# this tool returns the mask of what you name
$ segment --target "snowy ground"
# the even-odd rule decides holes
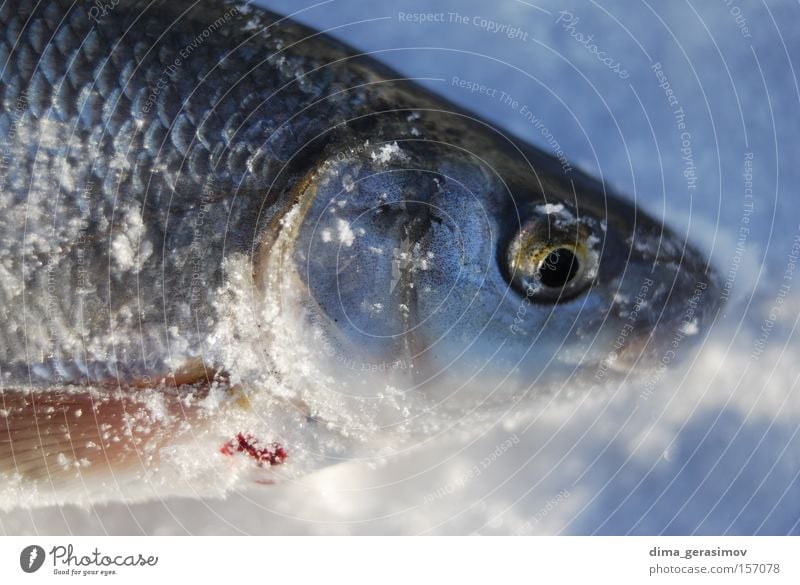
[[[721,0],[703,3],[594,2],[413,0],[365,2],[334,0],[304,11],[297,18],[371,52],[409,76],[435,79],[424,83],[499,125],[546,148],[542,134],[500,100],[452,86],[452,77],[474,80],[509,94],[538,113],[573,163],[613,184],[655,215],[664,217],[707,250],[727,281],[730,296],[707,342],[689,362],[669,372],[649,397],[635,387],[620,388],[608,400],[579,395],[573,402],[554,404],[522,422],[499,421],[495,429],[480,436],[455,436],[373,469],[359,462],[328,469],[299,483],[239,492],[225,501],[172,499],[145,504],[17,511],[0,515],[0,534],[57,533],[162,534],[203,533],[427,533],[705,534],[800,533],[800,402],[797,321],[800,311],[800,272],[789,257],[800,233],[800,164],[798,69],[790,57],[800,54],[799,7],[795,2],[760,3]],[[400,13],[459,13],[467,24],[401,22]],[[313,4],[307,2],[270,0],[262,3],[284,14]],[[656,71],[658,62],[679,104],[670,106]],[[697,177],[695,190],[685,175],[687,139]],[[520,27],[514,39],[491,31],[491,22]],[[752,162],[752,199],[746,198],[745,161]],[[682,106],[686,128],[679,131],[673,111]],[[591,45],[608,60],[602,64]]]

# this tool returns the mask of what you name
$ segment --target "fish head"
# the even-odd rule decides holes
[[[703,256],[667,228],[579,173],[567,178],[548,161],[517,148],[477,150],[412,138],[361,143],[332,152],[298,185],[297,204],[285,217],[280,237],[264,249],[259,287],[267,293],[272,330],[292,352],[276,360],[291,365],[284,378],[307,390],[302,400],[329,405],[328,414],[374,411],[391,404],[385,425],[407,425],[410,419],[434,412],[457,416],[469,411],[509,408],[523,398],[567,388],[570,392],[621,373],[654,369],[679,334],[688,339],[698,332],[708,317],[713,287]],[[341,406],[348,400],[361,401],[359,408]],[[297,347],[311,348],[297,358]]]

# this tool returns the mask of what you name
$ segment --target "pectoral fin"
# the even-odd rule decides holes
[[[13,388],[0,389],[0,508],[13,505],[41,503],[34,500],[37,493],[45,491],[66,494],[100,482],[112,489],[119,478],[146,475],[158,468],[161,449],[196,429],[204,415],[196,403],[207,394],[210,383],[204,371],[194,368],[154,380],[142,379],[133,381],[124,389],[99,384],[26,390]]]

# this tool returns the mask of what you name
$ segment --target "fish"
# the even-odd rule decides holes
[[[388,458],[417,442],[497,421],[551,396],[565,400],[668,364],[702,338],[716,314],[719,279],[702,251],[606,185],[521,138],[511,135],[342,42],[286,18],[247,4],[207,0],[114,0],[84,4],[60,0],[8,1],[0,5],[0,143],[0,311],[0,508],[144,500],[170,496],[223,497],[238,486],[282,482],[355,457]]]

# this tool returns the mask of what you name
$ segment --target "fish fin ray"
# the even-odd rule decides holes
[[[180,403],[174,395],[164,395],[157,390],[130,392],[113,392],[89,388],[26,391],[0,390],[0,478],[35,487],[58,489],[73,484],[79,485],[90,478],[103,477],[113,480],[113,474],[137,468],[145,469],[181,422]],[[160,393],[154,402],[152,395],[155,391]]]

